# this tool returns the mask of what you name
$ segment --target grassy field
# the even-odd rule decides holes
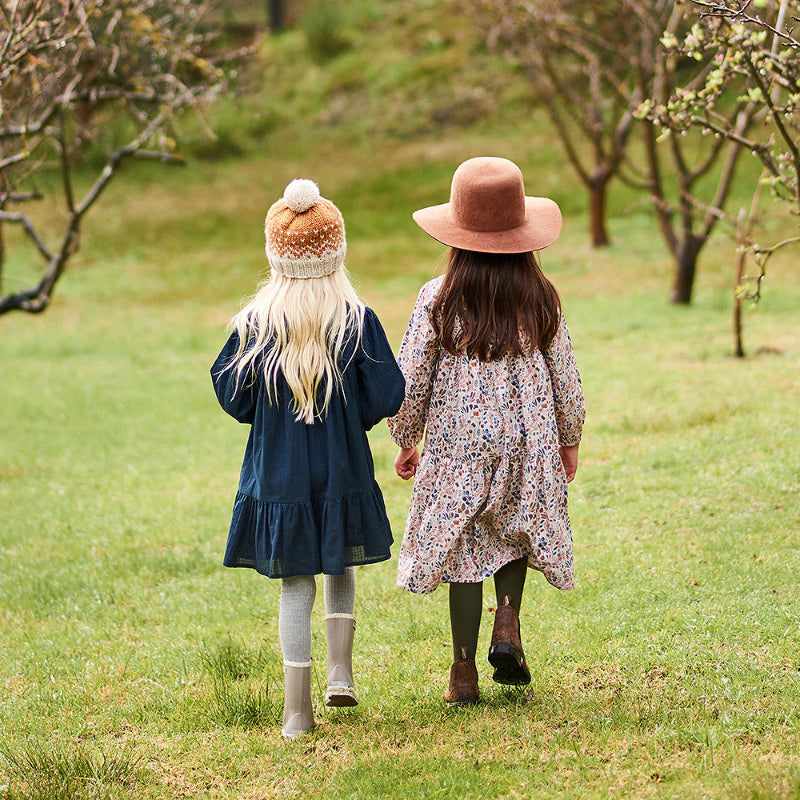
[[[713,244],[702,261],[694,305],[682,309],[667,305],[671,269],[647,210],[616,195],[608,250],[587,247],[582,197],[537,115],[525,119],[477,120],[442,137],[426,131],[379,139],[347,126],[275,136],[236,159],[194,161],[183,171],[132,168],[89,222],[84,246],[45,315],[0,318],[0,797],[10,800],[204,798],[731,798],[800,798],[800,464],[797,413],[800,403],[800,265],[788,255],[774,260],[761,306],[746,313],[747,360],[730,357],[731,255],[725,243]],[[579,472],[570,492],[578,588],[561,594],[531,572],[522,614],[523,637],[534,680],[526,691],[492,685],[486,655],[493,599],[488,591],[479,660],[483,702],[475,708],[448,710],[441,701],[450,659],[446,590],[419,599],[394,587],[394,560],[358,570],[356,668],[362,704],[352,712],[322,706],[325,653],[321,601],[314,614],[316,732],[292,744],[279,736],[282,683],[277,627],[278,585],[252,572],[220,566],[246,432],[217,408],[207,372],[225,337],[225,325],[263,270],[262,216],[290,178],[308,174],[344,210],[353,278],[397,346],[419,286],[441,269],[441,250],[409,221],[412,209],[445,199],[454,165],[479,152],[507,155],[524,167],[529,192],[553,196],[565,210],[565,232],[543,261],[562,296],[584,381],[588,414]],[[393,475],[394,447],[382,425],[370,437],[398,544],[411,490]],[[25,281],[29,268],[20,258],[9,265],[7,279]],[[429,41],[431,59],[448,52]]]

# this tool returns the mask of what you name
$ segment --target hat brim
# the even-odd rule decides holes
[[[562,216],[558,205],[550,198],[525,196],[525,220],[522,225],[508,230],[498,231],[476,231],[458,227],[450,217],[450,202],[421,209],[412,214],[412,218],[420,228],[442,244],[460,249],[492,253],[518,253],[539,250],[549,246],[558,238],[562,225]]]

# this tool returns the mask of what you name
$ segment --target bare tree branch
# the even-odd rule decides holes
[[[27,215],[20,213],[12,213],[0,210],[0,222],[7,222],[21,225],[27,234],[34,242],[38,250],[47,261],[52,260],[52,254],[44,241],[38,233],[33,223]]]
[[[205,46],[212,40],[211,31],[200,29],[208,2],[174,3],[169,0],[15,0],[0,5],[0,102],[3,106],[0,127],[0,277],[7,253],[1,226],[14,225],[24,229],[23,242],[31,243],[45,264],[39,282],[27,289],[0,297],[0,314],[16,309],[36,314],[47,307],[58,282],[78,248],[82,223],[126,160],[136,158],[181,165],[181,155],[171,152],[176,137],[175,120],[184,109],[201,107],[217,95],[226,78],[220,67],[225,55],[205,58]],[[86,175],[80,152],[90,138],[103,135],[94,118],[102,110],[105,115],[125,116],[135,132],[123,147],[110,146],[107,161],[82,198],[76,197],[76,169]],[[35,214],[13,212],[9,206],[43,197],[36,176],[43,169],[58,171],[61,182],[51,200],[63,206],[63,225],[53,233],[51,221],[38,222]],[[58,238],[57,248],[47,244],[49,238]]]
[[[594,244],[605,244],[609,240],[605,231],[605,190],[620,170],[630,133],[635,123],[631,110],[631,92],[638,99],[638,86],[632,75],[637,62],[641,32],[637,21],[625,11],[632,0],[614,0],[589,6],[582,0],[461,0],[469,10],[490,23],[488,40],[492,49],[502,53],[510,60],[523,67],[553,126],[570,164],[589,194],[590,230]]]

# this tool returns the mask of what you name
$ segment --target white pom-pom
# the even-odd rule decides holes
[[[286,188],[283,196],[283,200],[290,209],[298,214],[308,210],[316,204],[320,197],[320,192],[318,186],[313,181],[306,179],[294,179]]]

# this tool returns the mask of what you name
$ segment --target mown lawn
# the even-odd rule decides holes
[[[214,164],[194,162],[181,173],[132,168],[88,226],[85,245],[44,316],[0,318],[0,753],[0,798],[373,798],[800,798],[800,630],[800,455],[797,448],[800,399],[800,268],[792,257],[775,258],[760,308],[747,312],[747,360],[730,358],[731,255],[722,242],[708,250],[689,309],[666,304],[671,271],[646,208],[613,211],[614,246],[599,253],[587,247],[579,191],[534,121],[530,132],[472,129],[446,148],[428,139],[382,149],[369,141],[342,151],[344,138],[326,137]],[[411,209],[445,199],[453,167],[478,152],[508,155],[524,167],[530,192],[554,196],[566,210],[566,229],[543,263],[560,290],[583,376],[589,413],[579,471],[570,498],[576,549],[577,589],[561,594],[531,573],[522,612],[523,635],[534,679],[528,691],[511,691],[490,683],[488,663],[479,662],[484,701],[476,708],[449,711],[440,701],[449,665],[446,591],[418,599],[394,587],[394,561],[358,570],[356,664],[362,704],[353,711],[330,711],[321,704],[325,649],[320,601],[314,615],[318,730],[297,743],[283,743],[279,731],[282,694],[277,622],[278,585],[248,571],[225,570],[220,564],[246,431],[217,409],[207,372],[225,337],[225,326],[263,267],[262,222],[267,207],[295,175],[312,176],[345,213],[353,277],[397,346],[419,286],[441,268],[440,250],[410,223]],[[411,488],[393,475],[394,448],[383,425],[370,435],[398,546]],[[487,590],[481,659],[486,653],[493,599]],[[7,280],[22,280],[28,267],[20,259],[9,264]]]

